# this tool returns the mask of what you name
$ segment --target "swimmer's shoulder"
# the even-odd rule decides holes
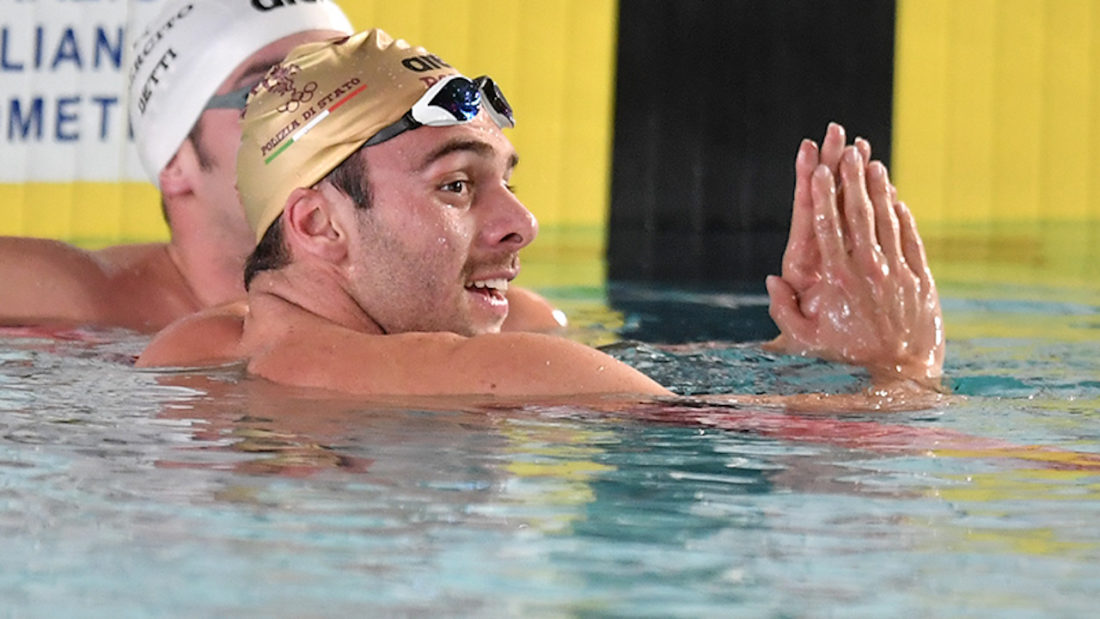
[[[108,291],[106,322],[148,332],[164,328],[176,320],[199,311],[203,306],[170,254],[165,243],[112,246],[93,253],[105,276],[105,286]]]
[[[136,363],[137,367],[199,367],[222,364],[242,359],[240,343],[243,335],[245,318],[248,312],[247,303],[243,300],[200,311],[175,321],[157,334],[143,352]]]
[[[467,337],[448,332],[410,332],[384,335],[364,333],[333,324],[318,326],[301,323],[300,329],[288,329],[264,349],[255,349],[248,361],[247,372],[274,382],[365,395],[463,396],[467,395],[515,397],[537,396],[556,397],[583,394],[630,394],[648,396],[665,396],[671,394],[647,376],[595,349],[556,336],[530,332],[489,334]]]

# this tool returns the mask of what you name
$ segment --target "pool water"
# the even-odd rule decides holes
[[[775,617],[934,616],[1068,617],[1091,615],[1100,589],[1100,291],[1090,286],[1055,291],[1040,284],[993,284],[943,289],[949,339],[947,372],[959,398],[937,409],[885,414],[789,414],[776,410],[683,403],[579,402],[540,406],[456,406],[451,410],[394,401],[367,402],[245,379],[234,366],[194,375],[134,370],[129,364],[145,340],[123,332],[73,332],[45,338],[10,331],[0,345],[0,617],[259,616],[564,616]],[[862,387],[865,377],[846,366],[767,354],[742,341],[767,337],[766,299],[760,295],[618,285],[546,289],[573,317],[572,337],[601,346],[682,393],[848,391]],[[708,341],[702,343],[671,324],[686,317]]]

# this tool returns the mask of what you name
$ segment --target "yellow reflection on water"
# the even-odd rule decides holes
[[[1056,526],[1019,526],[1021,522],[1013,512],[1013,505],[1027,503],[1033,507],[1047,503],[1049,511],[1056,511],[1067,502],[1079,505],[1084,502],[1100,500],[1100,455],[1033,447],[1012,448],[970,451],[962,450],[937,450],[931,455],[958,458],[1002,458],[1044,463],[1048,466],[1016,469],[1005,468],[992,472],[943,476],[957,484],[932,490],[929,496],[951,503],[968,517],[936,527],[955,536],[954,541],[947,544],[957,551],[992,552],[1033,555],[1063,555],[1096,550],[1100,544],[1070,539],[1074,533],[1063,524]],[[968,521],[975,522],[970,526],[961,526]],[[1066,509],[1078,509],[1067,505]]]
[[[1007,338],[1020,337],[1073,342],[1100,340],[1100,315],[1087,308],[1100,306],[1100,221],[1078,222],[994,223],[975,225],[932,225],[922,230],[930,263],[943,299],[967,299],[966,309],[957,309],[948,304],[945,308],[945,322],[948,338],[957,340],[988,337]],[[1039,310],[1028,308],[1031,303],[1043,304]]]
[[[508,456],[503,468],[513,477],[507,485],[506,498],[511,501],[538,507],[539,514],[528,517],[528,525],[542,532],[562,531],[584,516],[584,506],[596,500],[596,493],[590,484],[602,474],[616,470],[613,466],[594,461],[604,452],[598,445],[603,441],[618,441],[611,432],[598,430],[576,424],[546,422],[534,419],[504,419],[499,428],[500,433],[508,438],[509,445],[505,450]],[[546,505],[559,509],[546,511]]]
[[[1071,296],[1066,300],[1089,299],[1095,301],[1100,290],[1100,220],[1093,221],[1045,222],[995,222],[979,224],[942,224],[922,225],[921,230],[929,260],[940,288],[951,292],[970,291],[979,294],[991,286],[1006,285],[1062,288]]]

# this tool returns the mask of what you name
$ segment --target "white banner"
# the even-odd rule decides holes
[[[0,0],[0,183],[16,183],[28,181],[48,182],[146,180],[132,142],[126,112],[125,64],[129,45],[128,26],[139,27],[154,15],[163,0]]]

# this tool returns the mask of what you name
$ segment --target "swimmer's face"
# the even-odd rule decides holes
[[[509,181],[518,160],[514,147],[483,111],[472,123],[448,127],[421,127],[364,150],[372,201],[369,209],[357,211],[358,227],[351,242],[351,267],[348,277],[356,301],[385,332],[446,331],[467,335],[498,332],[508,312],[507,285],[519,272],[518,251],[532,241],[538,232],[537,221],[512,192]]]

